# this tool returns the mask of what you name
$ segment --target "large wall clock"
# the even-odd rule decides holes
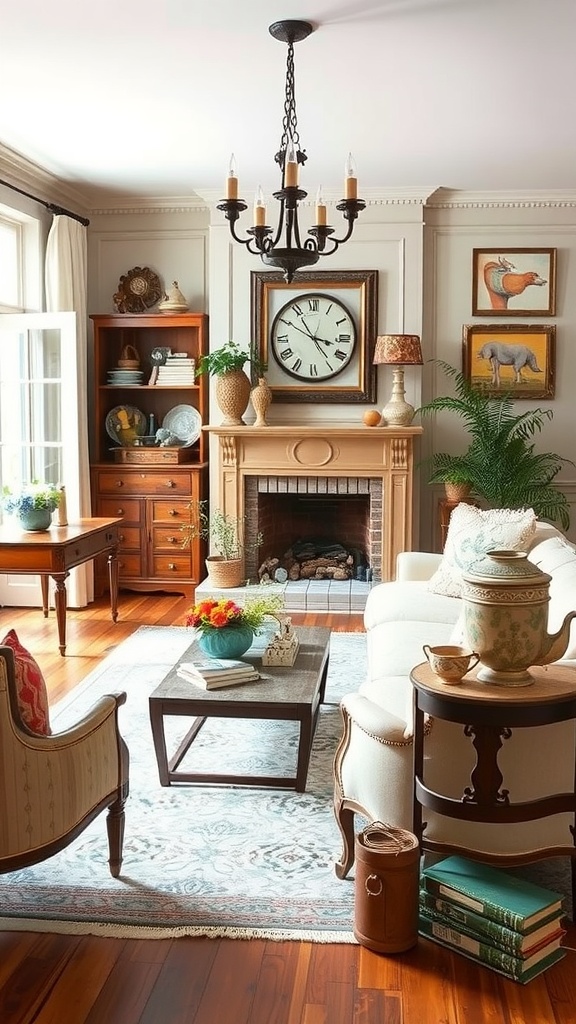
[[[377,326],[377,281],[378,271],[299,272],[289,285],[280,272],[251,272],[251,298],[254,380],[257,376],[258,363],[266,367],[266,378],[276,400],[284,402],[374,402],[376,398],[376,375],[373,358]]]

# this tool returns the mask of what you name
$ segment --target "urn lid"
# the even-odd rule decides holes
[[[488,551],[470,566],[463,574],[463,580],[475,584],[486,581],[493,585],[521,585],[532,584],[540,586],[548,584],[552,578],[529,560],[526,552],[504,549],[493,549]]]

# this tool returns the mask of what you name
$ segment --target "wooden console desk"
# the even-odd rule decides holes
[[[530,667],[535,683],[524,687],[500,687],[479,682],[473,669],[459,685],[445,685],[426,662],[415,667],[411,674],[414,692],[414,792],[413,829],[423,851],[443,854],[456,853],[474,858],[474,852],[426,838],[422,810],[428,808],[439,814],[462,820],[507,824],[544,818],[554,814],[569,812],[574,816],[571,845],[540,849],[536,855],[478,855],[480,859],[493,863],[517,864],[561,854],[571,857],[572,899],[576,908],[576,776],[571,791],[515,803],[510,801],[498,763],[498,751],[515,728],[532,727],[576,719],[576,670],[566,666]],[[431,791],[424,778],[424,717],[426,713],[443,720],[462,724],[476,751],[476,763],[459,800]]]
[[[43,615],[48,616],[49,605],[48,594],[48,584],[50,575],[56,582],[55,601],[60,653],[64,656],[66,647],[66,590],[65,581],[71,569],[108,552],[111,610],[113,622],[117,621],[118,575],[117,551],[119,542],[118,528],[121,518],[85,518],[63,527],[53,526],[47,531],[26,532],[12,524],[0,525],[0,573],[12,574],[41,575]]]

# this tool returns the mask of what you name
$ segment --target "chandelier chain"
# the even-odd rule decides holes
[[[297,151],[299,147],[300,141],[297,125],[294,64],[294,48],[291,41],[288,45],[287,55],[285,95],[283,129],[280,146],[280,153],[282,157],[282,167],[284,164],[290,140],[292,141]]]

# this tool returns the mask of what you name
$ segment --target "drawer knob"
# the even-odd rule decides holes
[[[171,480],[168,480],[166,486],[169,488],[174,488],[176,485],[175,481]]]
[[[124,516],[125,512],[123,508],[118,508],[116,514],[118,516]]]
[[[174,570],[176,569],[176,565],[173,563],[168,563],[168,569],[173,571]]]
[[[123,487],[124,485],[124,481],[122,480],[117,480],[116,482],[116,486],[119,488]]]
[[[173,517],[178,516],[178,510],[176,509],[170,509],[169,514],[169,515]]]
[[[177,542],[177,538],[172,536],[171,536],[167,538],[168,542],[172,544],[176,544]]]

